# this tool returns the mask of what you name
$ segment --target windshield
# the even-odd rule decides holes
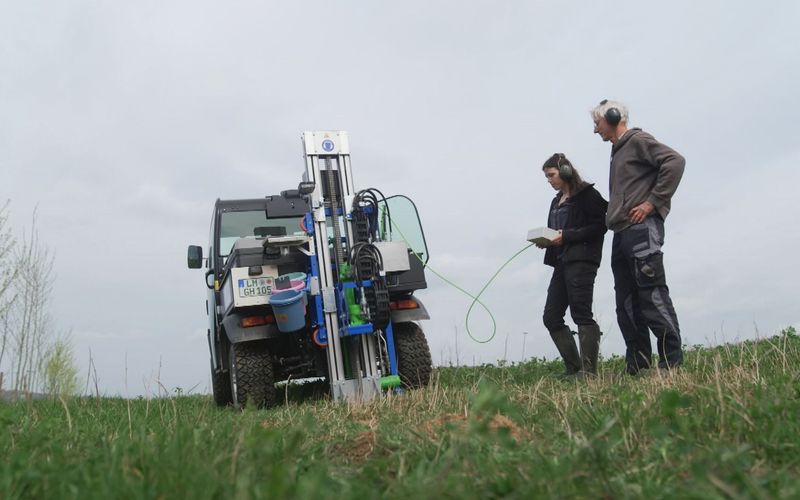
[[[235,241],[241,238],[263,238],[269,236],[304,235],[305,233],[301,227],[302,217],[298,217],[267,219],[265,210],[252,211],[223,212],[221,217],[219,249],[219,256],[224,257],[228,256]]]
[[[424,234],[416,207],[408,197],[401,195],[395,195],[379,202],[379,212],[381,237],[388,241],[404,241],[407,247],[423,259],[423,264],[426,264],[429,258]]]

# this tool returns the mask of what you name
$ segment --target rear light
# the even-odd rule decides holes
[[[271,324],[275,322],[275,318],[271,314],[266,316],[253,316],[242,318],[240,322],[240,325],[245,328],[264,325],[267,324]]]
[[[415,309],[419,307],[418,303],[412,299],[405,299],[407,300],[402,300],[390,302],[390,309],[392,310]]]

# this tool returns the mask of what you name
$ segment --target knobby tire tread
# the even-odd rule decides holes
[[[233,402],[231,390],[230,373],[228,372],[215,372],[212,365],[211,369],[212,387],[213,398],[216,405],[220,407],[224,407],[232,404]]]
[[[258,408],[267,408],[275,405],[277,398],[274,380],[273,362],[269,351],[262,342],[247,342],[232,345],[234,361],[236,365],[237,400],[238,406],[242,408],[248,405],[254,405]]]
[[[427,386],[430,381],[432,370],[432,360],[427,340],[422,329],[416,323],[398,323],[394,325],[394,339],[397,356],[398,370],[402,383],[411,389]]]

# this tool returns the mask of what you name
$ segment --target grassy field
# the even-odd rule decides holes
[[[769,339],[719,347],[687,349],[685,367],[666,376],[657,372],[636,378],[622,375],[623,361],[616,357],[603,362],[599,379],[581,382],[558,380],[559,364],[535,360],[510,366],[440,368],[431,387],[361,405],[334,404],[322,396],[298,403],[298,387],[284,393],[288,404],[268,411],[217,409],[207,396],[131,400],[86,398],[0,404],[0,498],[431,498],[800,498],[800,339],[791,328]]]

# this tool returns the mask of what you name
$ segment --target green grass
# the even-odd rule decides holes
[[[469,498],[800,498],[800,339],[791,328],[769,339],[719,347],[687,349],[684,368],[665,377],[658,372],[637,378],[620,375],[624,363],[618,357],[603,361],[599,379],[579,383],[558,380],[559,363],[536,360],[510,366],[438,368],[433,385],[425,389],[362,404],[336,404],[323,398],[298,403],[290,393],[288,404],[268,411],[217,409],[208,397],[196,396],[134,400],[89,398],[0,404],[0,498]]]

